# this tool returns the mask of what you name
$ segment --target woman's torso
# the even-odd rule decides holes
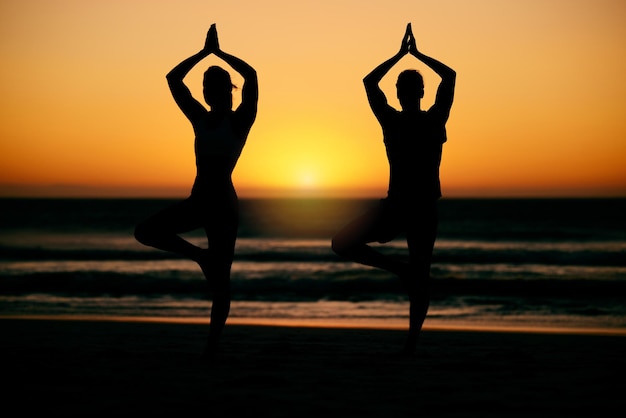
[[[231,176],[245,143],[245,134],[239,133],[233,122],[234,112],[218,118],[208,113],[206,119],[194,125],[195,139],[196,177],[193,190],[194,193],[223,193],[234,194],[234,189]]]

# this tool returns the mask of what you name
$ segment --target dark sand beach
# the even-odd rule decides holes
[[[394,354],[403,342],[403,332],[397,330],[229,325],[223,337],[223,351],[213,362],[205,363],[198,358],[205,339],[206,324],[91,320],[53,320],[0,318],[0,341],[4,408],[18,416],[44,413],[49,416],[190,416],[197,413],[211,417],[570,417],[600,417],[625,407],[626,336],[444,330],[431,329],[424,331],[417,356],[411,359]]]

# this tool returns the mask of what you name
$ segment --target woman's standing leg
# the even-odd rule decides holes
[[[213,298],[211,310],[211,319],[208,339],[205,354],[212,355],[216,350],[230,311],[231,295],[230,278],[238,229],[238,210],[236,202],[232,202],[225,209],[211,215],[207,222],[205,229],[209,244],[206,261],[202,266],[203,271],[211,289]]]

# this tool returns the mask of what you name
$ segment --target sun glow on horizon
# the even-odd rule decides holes
[[[306,189],[310,189],[316,186],[317,185],[316,178],[315,174],[311,171],[307,170],[302,170],[299,177],[299,182],[301,186],[302,187]]]

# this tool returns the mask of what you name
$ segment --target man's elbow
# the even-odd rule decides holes
[[[366,91],[372,91],[377,88],[378,83],[370,75],[363,77],[363,83]]]

